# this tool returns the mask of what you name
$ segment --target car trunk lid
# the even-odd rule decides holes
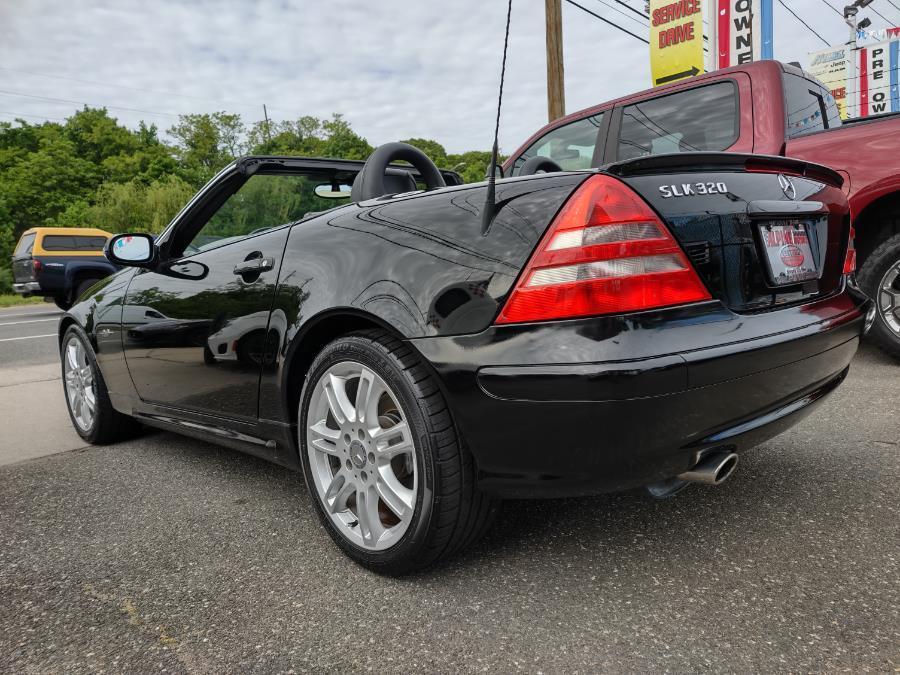
[[[686,153],[648,157],[610,165],[606,170],[624,180],[657,210],[689,257],[712,294],[736,312],[762,311],[790,304],[809,302],[828,295],[839,288],[850,225],[848,204],[840,188],[842,180],[837,173],[820,166],[785,158],[724,153]]]

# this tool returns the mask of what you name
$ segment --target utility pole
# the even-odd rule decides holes
[[[858,94],[860,87],[858,80],[857,54],[858,48],[858,30],[866,28],[871,25],[871,21],[867,18],[860,20],[856,19],[860,8],[866,8],[874,0],[855,0],[854,4],[845,6],[843,12],[844,19],[849,28],[849,39],[846,44],[845,54],[846,62],[846,74],[847,86],[845,94],[845,103],[848,113],[848,117],[858,117],[860,113]]]
[[[269,118],[268,118],[266,106],[264,103],[263,105],[265,124],[265,130],[266,142],[269,143],[270,139]]]
[[[561,0],[545,0],[546,18],[547,85],[548,113],[548,121],[551,122],[564,116],[565,112],[564,69],[562,29],[562,21]]]

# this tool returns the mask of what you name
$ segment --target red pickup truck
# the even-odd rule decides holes
[[[844,191],[848,194],[856,237],[858,283],[876,302],[878,313],[870,335],[884,350],[900,359],[900,114],[888,114],[842,123],[832,94],[818,81],[798,68],[773,61],[762,61],[724,69],[666,86],[651,89],[573,113],[542,128],[512,154],[503,167],[505,176],[545,171],[582,169],[653,154],[707,151],[726,151],[787,156],[833,167],[845,178]],[[792,182],[784,181],[787,190]]]

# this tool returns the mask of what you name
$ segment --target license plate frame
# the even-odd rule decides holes
[[[762,256],[765,261],[770,283],[776,287],[795,285],[819,278],[820,271],[809,234],[813,223],[804,219],[768,221],[758,225]]]

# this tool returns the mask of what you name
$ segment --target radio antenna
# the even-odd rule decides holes
[[[509,0],[506,22],[500,81],[494,137],[490,161],[485,204],[482,210],[482,236],[487,233],[494,217],[496,208],[495,199],[495,184],[496,180],[495,172],[498,161],[498,139],[505,72],[512,5],[512,0]]]

